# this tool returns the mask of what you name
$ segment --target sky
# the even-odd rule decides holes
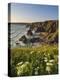
[[[40,5],[34,4],[29,4],[15,3],[11,3],[11,20],[8,22],[12,22],[16,23],[23,22],[21,23],[25,22],[23,23],[27,22],[25,23],[35,22],[39,22],[49,20],[57,20],[58,18],[58,6],[46,5],[42,5],[38,4]]]

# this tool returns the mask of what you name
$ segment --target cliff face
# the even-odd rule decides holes
[[[56,20],[49,20],[51,21],[40,22],[32,23],[31,25],[31,29],[37,28],[37,33],[38,31],[41,32],[55,32],[58,27],[58,21]]]
[[[31,30],[35,30],[35,33],[40,33],[40,37],[43,41],[48,43],[52,43],[56,42],[57,44],[58,40],[58,20],[49,20],[51,21],[40,22],[32,23],[31,27],[30,28]]]
[[[48,21],[42,22],[37,22],[29,24],[30,27],[28,31],[27,30],[27,35],[30,36],[32,36],[32,39],[29,40],[29,42],[34,43],[38,43],[36,42],[43,43],[50,43],[48,44],[54,43],[58,43],[58,20],[52,20]],[[27,41],[23,41],[27,43],[28,40],[26,39],[28,38],[24,39],[25,40]],[[34,30],[34,34],[33,32]],[[27,24],[27,26],[28,26],[28,25]],[[23,36],[23,38],[24,38],[24,37]]]

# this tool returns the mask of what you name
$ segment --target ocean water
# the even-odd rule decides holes
[[[29,27],[27,28],[25,24],[11,24],[11,32],[10,30],[11,37],[10,35],[11,42],[11,46],[16,46],[16,41],[17,41],[20,39],[18,38],[22,38],[20,37],[26,34],[28,29],[29,29]]]

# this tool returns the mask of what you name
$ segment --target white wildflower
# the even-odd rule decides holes
[[[50,63],[53,63],[55,61],[53,60],[49,60]]]
[[[49,60],[46,58],[43,60],[46,62]]]
[[[45,64],[48,66],[52,66],[53,64],[49,62]]]
[[[25,61],[25,64],[29,64],[28,60],[26,63]]]
[[[34,53],[34,51],[31,51],[30,54]]]
[[[39,69],[39,67],[36,68]]]
[[[38,73],[38,71],[35,71],[35,75],[39,74]]]
[[[23,62],[20,62],[16,65],[18,66],[23,64]]]
[[[51,69],[48,65],[46,68],[46,71],[50,72],[51,70]]]

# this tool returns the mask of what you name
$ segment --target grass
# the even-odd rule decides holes
[[[15,48],[11,49],[11,64],[10,62],[11,68],[11,76],[25,76],[38,75],[42,75],[57,74],[58,72],[58,46],[56,45],[42,45],[41,47],[29,48]]]

